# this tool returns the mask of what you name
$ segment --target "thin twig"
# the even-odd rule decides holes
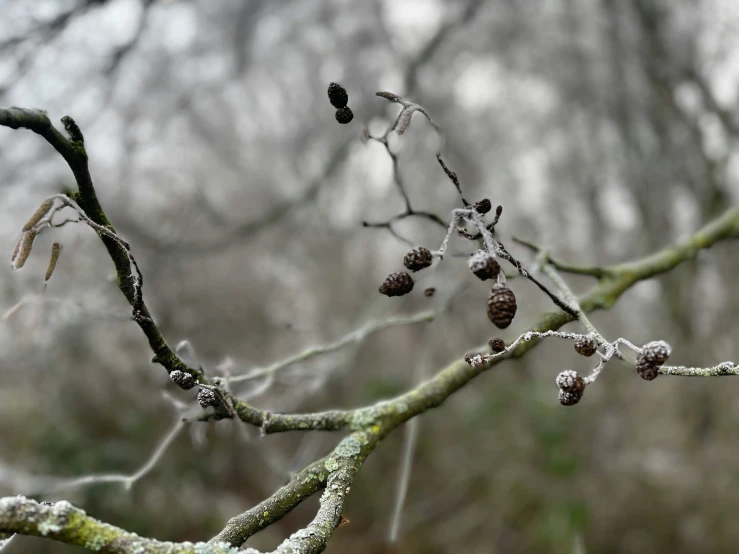
[[[272,375],[289,366],[300,362],[304,362],[316,356],[334,352],[343,348],[348,345],[363,341],[372,334],[388,328],[432,321],[439,315],[437,311],[429,310],[409,316],[393,316],[383,320],[372,321],[352,331],[333,342],[317,346],[312,346],[298,353],[276,362],[264,368],[257,368],[244,375],[238,375],[230,377],[230,383],[236,383],[254,379],[267,375]]]

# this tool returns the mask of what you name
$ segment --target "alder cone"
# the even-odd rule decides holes
[[[659,374],[659,370],[658,366],[651,362],[643,356],[640,356],[637,361],[636,368],[637,372],[642,379],[649,381],[653,380],[657,378]]]
[[[196,379],[190,374],[186,372],[179,370],[173,370],[169,375],[171,380],[184,390],[188,390],[194,387],[197,383]]]
[[[353,117],[353,111],[348,107],[343,107],[337,110],[335,116],[337,121],[341,124],[347,124],[352,121]]]
[[[653,341],[646,344],[642,347],[643,351],[641,356],[648,362],[653,365],[660,366],[666,362],[671,352],[671,346],[664,341],[658,340],[660,341]]]
[[[336,83],[332,82],[328,88],[328,95],[330,102],[334,107],[338,109],[346,107],[348,103],[348,94],[346,90],[340,85]]]
[[[433,259],[431,251],[424,247],[419,247],[411,250],[405,254],[403,261],[404,266],[408,269],[414,272],[424,269],[432,265]]]
[[[595,341],[591,337],[587,336],[581,336],[575,339],[574,347],[577,352],[582,355],[588,357],[592,356],[597,350],[597,345]]]
[[[379,292],[389,297],[402,296],[411,292],[414,286],[414,282],[412,278],[407,272],[391,273],[379,288]]]
[[[483,280],[493,279],[497,277],[500,271],[500,266],[494,257],[489,253],[483,250],[479,250],[468,259],[468,267],[479,279]]]
[[[488,316],[492,323],[501,329],[507,328],[513,320],[517,310],[517,304],[515,296],[509,287],[499,283],[497,283],[492,287],[488,301]]]
[[[575,370],[566,370],[557,375],[555,382],[562,391],[582,395],[585,388],[585,381]]]
[[[564,406],[571,406],[577,404],[581,400],[582,396],[582,392],[570,392],[560,389],[559,394],[559,399],[560,403]]]
[[[492,208],[492,205],[489,199],[486,198],[474,204],[474,208],[478,213],[483,214],[489,213]]]
[[[215,394],[212,389],[205,388],[201,388],[197,395],[197,400],[203,409],[216,404],[216,399]]]

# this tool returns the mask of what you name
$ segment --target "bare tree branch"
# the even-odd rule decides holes
[[[15,128],[28,128],[41,135],[67,160],[80,187],[74,198],[84,216],[92,221],[116,266],[120,288],[134,309],[140,306],[137,322],[147,336],[158,361],[170,372],[184,371],[198,378],[203,396],[215,410],[201,419],[236,418],[258,427],[265,433],[293,430],[352,430],[351,434],[340,442],[329,457],[312,464],[300,473],[304,480],[294,480],[265,502],[276,507],[275,520],[287,513],[307,496],[325,487],[316,517],[307,527],[296,532],[277,548],[278,553],[317,553],[322,551],[342,517],[342,509],[353,479],[366,458],[385,436],[412,418],[442,404],[446,399],[473,379],[502,360],[522,356],[539,342],[539,337],[565,335],[554,332],[567,323],[579,318],[596,337],[598,332],[587,322],[586,313],[611,307],[625,291],[640,281],[654,277],[696,257],[698,252],[724,240],[739,237],[739,207],[733,208],[686,239],[644,258],[609,267],[597,285],[577,300],[554,274],[549,274],[564,292],[569,311],[545,314],[508,349],[500,355],[487,357],[483,363],[456,362],[407,393],[393,399],[353,410],[335,410],[309,414],[275,414],[257,409],[222,390],[218,379],[206,380],[201,371],[189,369],[169,347],[130,283],[134,281],[128,250],[115,232],[97,200],[88,169],[82,134],[70,118],[63,119],[70,139],[66,138],[52,126],[46,114],[40,110],[0,109],[0,125]],[[145,539],[90,518],[82,511],[63,501],[49,507],[21,497],[0,499],[0,539],[16,533],[41,536],[98,551],[135,553],[142,552],[204,552],[201,546],[188,543],[174,544]],[[264,524],[254,521],[256,512],[252,509],[230,523],[212,542],[210,552],[231,552],[243,542],[242,538],[259,529]],[[464,213],[475,222],[488,248],[498,251],[482,217],[474,209],[455,210],[455,219]],[[739,374],[734,365],[721,364],[700,374]],[[688,368],[665,368],[666,373],[698,374]],[[321,463],[326,471],[324,480],[321,476]],[[226,543],[217,543],[225,532]]]

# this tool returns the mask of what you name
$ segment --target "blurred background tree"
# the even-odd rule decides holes
[[[248,382],[238,390],[272,411],[355,407],[400,392],[491,337],[482,301],[487,286],[471,280],[464,264],[445,264],[419,286],[436,286],[439,295],[389,300],[375,292],[385,275],[396,268],[408,247],[385,230],[363,228],[360,222],[385,219],[403,209],[383,146],[359,141],[364,126],[379,134],[396,112],[373,92],[388,89],[423,104],[445,131],[445,153],[470,198],[488,197],[506,208],[500,233],[524,236],[579,264],[608,264],[640,256],[691,232],[738,201],[739,5],[729,0],[568,0],[537,2],[406,0],[367,2],[100,0],[31,2],[4,0],[0,22],[0,106],[44,107],[55,120],[69,112],[83,129],[98,194],[121,235],[131,242],[147,279],[147,300],[169,342],[188,339],[206,366],[239,374],[312,345],[330,341],[371,320],[442,306],[452,292],[456,301],[433,322],[377,333],[358,345],[286,370],[269,382]],[[648,386],[631,371],[608,371],[578,408],[561,408],[551,382],[561,369],[583,363],[572,350],[545,343],[532,355],[503,365],[419,420],[420,429],[397,543],[387,540],[403,445],[402,433],[392,434],[369,459],[353,488],[345,512],[352,524],[338,531],[326,552],[653,552],[734,552],[739,538],[732,514],[738,509],[735,434],[739,424],[734,380],[662,379]],[[190,401],[149,363],[150,353],[111,277],[112,267],[100,242],[80,225],[56,230],[66,248],[44,296],[37,295],[46,259],[33,257],[21,274],[1,273],[1,302],[7,309],[26,299],[0,326],[0,419],[0,486],[3,494],[36,492],[45,498],[67,498],[96,516],[141,534],[178,542],[213,536],[227,519],[270,495],[293,472],[332,448],[334,440],[319,433],[258,438],[258,431],[229,421],[187,426],[153,470],[127,492],[118,484],[100,484],[55,494],[37,490],[41,477],[135,471],[177,418],[163,390]],[[738,258],[735,243],[725,243],[655,280],[636,285],[613,309],[593,316],[601,331],[638,341],[665,338],[682,364],[704,365],[737,357]],[[74,186],[61,158],[37,137],[3,130],[0,134],[3,197],[0,250],[10,254],[19,229],[41,198]],[[458,199],[432,157],[438,145],[429,125],[419,118],[401,140],[391,139],[413,206],[445,216]],[[513,280],[521,311],[503,338],[514,338],[550,302],[528,282]],[[248,542],[256,548],[271,548],[313,516],[316,498]],[[355,122],[339,127],[325,95],[330,80],[347,87]],[[425,220],[405,220],[395,229],[419,244],[436,244],[444,232]],[[8,545],[8,552],[72,552],[76,549],[27,538]],[[588,281],[572,279],[579,291]]]

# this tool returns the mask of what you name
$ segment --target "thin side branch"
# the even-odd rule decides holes
[[[359,328],[328,344],[310,347],[298,353],[276,362],[264,368],[257,368],[246,374],[230,377],[230,384],[254,379],[274,374],[289,366],[306,361],[317,356],[337,351],[351,344],[363,341],[369,336],[382,330],[393,327],[433,321],[437,315],[436,311],[429,310],[410,316],[393,316],[383,320],[372,321]]]
[[[560,271],[566,273],[592,276],[592,277],[599,279],[610,275],[607,268],[596,266],[583,266],[573,265],[556,259],[549,256],[548,259],[550,264]],[[526,247],[538,253],[545,249],[530,241],[514,236],[513,241]]]

